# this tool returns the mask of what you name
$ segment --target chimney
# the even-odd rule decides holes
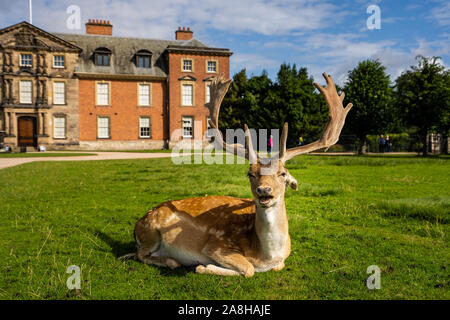
[[[112,36],[112,28],[113,26],[111,25],[109,20],[105,20],[89,19],[89,21],[85,24],[86,28],[86,34],[106,35],[111,36]]]
[[[179,26],[177,31],[175,32],[176,38],[176,40],[189,40],[193,38],[193,31],[191,31],[189,27],[184,27],[182,28]]]

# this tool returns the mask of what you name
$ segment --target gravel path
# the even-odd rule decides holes
[[[0,169],[20,165],[26,163],[37,161],[76,161],[99,160],[129,159],[137,159],[160,158],[166,158],[171,157],[171,153],[146,153],[124,152],[95,152],[94,151],[95,155],[83,156],[70,156],[64,157],[60,156],[52,157],[42,157],[20,158],[0,158]],[[75,153],[71,151],[70,153]]]

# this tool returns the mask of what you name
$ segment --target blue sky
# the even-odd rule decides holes
[[[333,76],[340,83],[344,83],[348,71],[356,66],[359,61],[369,58],[379,58],[387,68],[392,80],[415,62],[414,58],[417,54],[441,56],[444,64],[448,67],[450,55],[450,2],[443,0],[384,0],[348,0],[338,1],[316,0],[174,0],[57,0],[33,0],[33,24],[50,32],[84,33],[84,24],[89,18],[110,20],[114,26],[113,33],[118,36],[142,37],[161,39],[173,39],[177,26],[189,26],[194,32],[194,36],[209,45],[229,48],[235,53],[231,58],[231,75],[246,67],[248,74],[260,74],[264,68],[274,79],[281,63],[285,62],[307,67],[315,79],[321,81],[320,74],[325,71]],[[28,19],[28,0],[0,0],[0,28]],[[371,3],[379,6],[381,13],[381,30],[367,30],[366,21],[370,15],[366,11]],[[66,11],[70,5],[78,5],[81,15],[81,30],[69,30],[65,24],[69,16]]]

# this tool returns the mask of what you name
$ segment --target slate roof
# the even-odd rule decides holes
[[[98,74],[135,75],[142,76],[167,77],[168,73],[168,69],[164,54],[166,50],[193,52],[199,51],[220,54],[231,54],[228,49],[210,48],[200,41],[194,38],[189,40],[163,40],[136,38],[83,34],[73,34],[55,33],[55,35],[82,48],[77,73]],[[101,66],[96,66],[93,62],[93,56],[94,50],[101,47],[108,48],[111,52],[111,61],[109,67]],[[152,52],[151,68],[137,68],[133,60],[136,52],[140,50],[147,50]]]

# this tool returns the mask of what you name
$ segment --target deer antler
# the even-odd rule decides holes
[[[224,141],[218,125],[218,118],[221,104],[226,94],[232,79],[225,79],[223,74],[220,74],[219,77],[215,77],[210,84],[210,102],[206,104],[206,105],[210,112],[210,118],[209,122],[212,128],[214,128],[216,132],[215,137],[216,141],[221,145],[226,152],[243,156],[252,163],[256,162],[257,155],[252,146],[252,145],[250,132],[246,124],[244,128],[245,132],[245,148],[239,144],[229,144]]]
[[[310,144],[289,149],[286,150],[286,143],[288,127],[287,122],[284,125],[281,142],[280,156],[278,157],[284,162],[298,155],[308,153],[315,150],[323,148],[328,148],[333,145],[338,141],[340,133],[344,125],[346,116],[352,107],[352,103],[349,103],[344,109],[342,104],[345,96],[345,94],[338,95],[335,85],[330,75],[323,73],[323,76],[326,80],[327,86],[323,87],[316,83],[313,84],[321,93],[324,97],[329,107],[330,112],[329,119],[320,139]]]

